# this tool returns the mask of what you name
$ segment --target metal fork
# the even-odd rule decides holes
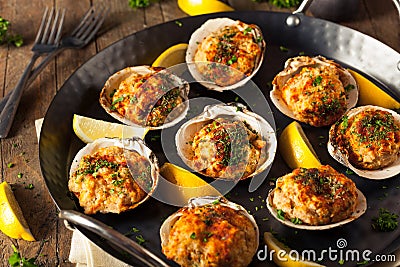
[[[67,49],[72,48],[78,49],[83,47],[87,45],[97,33],[102,25],[108,13],[108,9],[100,8],[97,10],[92,5],[82,17],[80,21],[70,35],[62,38],[61,39],[59,47],[54,51],[47,55],[37,67],[31,71],[30,75],[25,85],[25,88],[30,87],[29,86],[46,66],[59,54],[63,51]],[[12,91],[5,96],[0,100],[0,112],[3,110],[12,92]]]
[[[33,54],[31,59],[24,71],[16,87],[11,94],[5,106],[0,115],[0,138],[4,138],[7,136],[10,129],[25,86],[31,71],[36,61],[41,55],[54,51],[58,46],[61,35],[63,23],[64,22],[65,10],[62,11],[60,16],[60,10],[55,11],[53,7],[49,13],[49,8],[46,8],[38,31],[35,40],[34,45],[32,48]]]
[[[78,49],[83,47],[87,45],[93,38],[97,33],[102,25],[108,13],[108,9],[100,8],[98,10],[92,5],[83,16],[80,21],[71,34],[67,36],[62,38],[59,45],[56,50],[53,51],[46,56],[35,69],[32,70],[28,79],[25,85],[27,88],[39,74],[51,61],[53,59],[64,50],[72,48]],[[3,110],[12,92],[9,92],[0,102],[0,111]]]
[[[40,72],[52,59],[63,51],[70,48],[79,49],[87,45],[93,38],[97,33],[102,25],[108,13],[108,9],[100,8],[97,11],[96,8],[92,6],[88,10],[83,16],[79,23],[72,32],[71,34],[61,39],[58,49],[47,55],[45,59],[40,63],[32,73],[28,81],[28,84],[32,82],[37,76]],[[0,105],[0,111],[1,109],[1,103]]]

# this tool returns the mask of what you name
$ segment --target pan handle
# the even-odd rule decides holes
[[[400,18],[400,0],[393,0],[393,2],[398,11],[399,15]]]
[[[304,0],[296,10],[291,13],[293,14],[289,16],[286,20],[287,25],[291,27],[295,27],[299,25],[300,23],[300,18],[295,14],[304,14],[306,11],[310,6],[313,1],[314,0]],[[392,0],[399,14],[399,19],[400,17],[400,0]]]
[[[313,1],[314,0],[304,0],[295,11],[292,12],[292,14],[302,13],[306,13],[305,12],[309,7]]]
[[[58,216],[62,219],[64,219],[73,224],[78,225],[102,237],[111,242],[118,247],[131,255],[141,263],[145,266],[156,267],[162,266],[165,267],[170,267],[165,262],[155,255],[132,240],[115,230],[111,228],[105,224],[93,218],[73,210],[61,210]]]
[[[300,18],[299,18],[298,14],[304,14],[305,12],[309,7],[313,1],[314,0],[304,0],[300,5],[295,11],[293,11],[291,15],[287,17],[286,22],[286,24],[290,27],[294,27],[298,26],[301,22]]]

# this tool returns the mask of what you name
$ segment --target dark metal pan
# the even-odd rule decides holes
[[[286,59],[303,53],[310,56],[321,55],[335,60],[347,67],[361,72],[394,97],[400,100],[400,54],[384,44],[366,35],[346,27],[323,20],[297,14],[293,18],[292,14],[257,11],[219,13],[180,19],[181,27],[173,21],[152,27],[133,34],[113,44],[100,52],[85,63],[66,81],[51,103],[44,120],[39,146],[39,154],[42,173],[49,191],[59,210],[74,210],[83,215],[76,201],[68,191],[67,185],[69,168],[74,155],[84,144],[75,135],[72,128],[72,118],[74,113],[103,120],[114,121],[111,117],[103,111],[98,101],[100,91],[107,78],[115,72],[127,66],[149,64],[164,50],[170,46],[182,42],[188,42],[191,33],[208,19],[219,17],[228,17],[259,25],[263,32],[267,47],[263,64],[253,80],[262,91],[270,104],[278,132],[292,121],[280,113],[269,101],[269,84],[275,75],[281,70]],[[230,200],[238,203],[247,208],[254,216],[260,228],[260,233],[273,230],[286,240],[290,247],[299,251],[307,249],[312,249],[319,253],[330,248],[338,250],[338,240],[347,240],[347,247],[341,249],[356,249],[360,251],[371,250],[373,255],[391,252],[400,246],[400,228],[392,232],[384,233],[373,231],[371,227],[371,218],[377,215],[379,208],[384,207],[400,215],[400,182],[398,177],[377,181],[366,180],[355,175],[347,175],[356,182],[358,188],[367,196],[368,210],[362,217],[351,223],[335,229],[314,232],[289,228],[272,218],[263,204],[268,192],[272,187],[270,180],[291,171],[283,161],[281,155],[277,154],[268,174],[258,188],[249,193],[250,180],[240,181],[229,194]],[[91,216],[121,233],[127,233],[135,226],[145,239],[144,247],[169,264],[175,266],[173,262],[168,261],[161,252],[159,233],[159,229],[163,220],[179,208],[162,203],[154,199],[151,199],[132,211],[121,214],[102,214]],[[316,129],[304,125],[304,129],[311,142],[317,149],[319,158],[343,173],[347,170],[334,161],[325,150],[325,144],[319,148],[320,143],[326,142],[327,128]],[[141,265],[136,259],[128,255],[109,241],[76,223],[76,228],[106,251],[127,263]],[[156,136],[161,132],[151,130],[144,139],[157,155],[161,164],[166,160]],[[193,90],[200,95],[210,96],[231,102],[235,96],[228,93],[211,93],[198,85],[194,85]],[[255,257],[251,266],[266,266],[271,263]],[[337,266],[339,261],[324,259],[323,264],[330,266]],[[289,17],[299,22],[296,26],[286,24]],[[347,261],[343,266],[355,266],[357,261]],[[260,251],[264,249],[264,242],[260,241]],[[280,51],[281,46],[287,47],[287,52]],[[135,234],[127,236],[135,241]]]

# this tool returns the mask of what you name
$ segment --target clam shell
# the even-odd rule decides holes
[[[259,43],[258,43],[261,48],[261,53],[256,61],[255,67],[250,75],[245,77],[238,82],[230,85],[225,86],[221,86],[206,80],[202,74],[198,71],[198,66],[205,65],[210,65],[210,62],[195,63],[194,58],[197,50],[198,44],[202,42],[204,38],[210,35],[227,26],[236,26],[241,29],[245,30],[248,24],[240,25],[240,21],[227,18],[214,18],[206,21],[202,26],[192,33],[189,41],[187,50],[186,55],[186,62],[188,65],[189,70],[195,80],[199,82],[204,86],[209,89],[217,91],[231,90],[243,85],[251,79],[257,72],[261,66],[263,59],[266,46],[262,33],[261,29],[257,26],[251,32],[255,37],[260,39]],[[236,71],[236,74],[239,74],[239,71]]]
[[[109,138],[100,138],[91,143],[89,143],[77,152],[71,164],[69,175],[71,176],[78,169],[80,160],[86,155],[94,153],[100,149],[106,147],[115,146],[123,148],[128,150],[135,151],[146,158],[150,161],[151,169],[152,187],[148,193],[144,188],[147,194],[141,201],[137,203],[135,207],[141,204],[147,200],[152,195],[156,188],[158,183],[158,178],[159,168],[158,161],[155,154],[147,147],[143,140],[137,137],[127,139]]]
[[[358,175],[365,178],[377,180],[386,179],[394,176],[400,173],[400,154],[397,159],[397,160],[390,165],[386,167],[376,170],[368,170],[360,169],[350,163],[348,159],[347,155],[343,154],[340,150],[335,148],[331,140],[332,135],[335,130],[335,125],[332,125],[329,132],[329,140],[327,146],[328,151],[331,156],[337,161],[351,170]],[[367,105],[351,109],[346,114],[349,118],[357,114],[365,109],[372,109],[383,110],[388,112],[392,114],[394,118],[398,125],[400,125],[400,114],[392,110],[376,106]]]
[[[231,104],[219,104],[206,106],[201,114],[191,119],[182,125],[177,132],[175,138],[178,154],[187,166],[193,169],[192,163],[193,153],[191,143],[196,133],[204,126],[214,119],[223,117],[233,120],[245,121],[254,130],[260,135],[261,139],[266,141],[268,143],[260,153],[265,153],[266,157],[263,162],[259,162],[256,171],[250,175],[242,178],[241,179],[249,178],[258,174],[265,170],[273,161],[276,153],[277,145],[277,141],[274,129],[271,126],[266,120],[257,114],[249,111],[244,107],[246,106],[237,103]]]
[[[279,73],[278,73],[274,79],[272,92],[270,90],[270,96],[271,100],[276,107],[284,114],[289,117],[295,120],[299,120],[292,111],[290,106],[288,106],[283,98],[280,90],[286,83],[289,79],[295,75],[300,72],[303,67],[319,65],[323,65],[327,66],[332,65],[336,66],[339,70],[340,74],[340,79],[345,87],[350,84],[354,86],[354,89],[350,90],[347,94],[347,111],[357,105],[358,97],[359,92],[357,83],[355,79],[348,70],[331,60],[329,60],[321,56],[312,57],[304,56],[300,56],[298,57],[290,58],[285,62],[284,69]]]
[[[182,210],[206,205],[214,203],[217,201],[222,205],[233,209],[238,211],[242,214],[249,219],[254,226],[256,230],[257,236],[259,236],[259,229],[257,224],[253,216],[248,213],[245,208],[240,205],[233,202],[228,201],[226,198],[218,196],[206,196],[202,197],[198,197],[189,199],[187,206],[180,209],[176,212],[169,216],[163,223],[160,228],[160,232],[161,242],[162,246],[166,246],[165,245],[168,240],[170,230],[174,224],[179,218],[182,214]],[[255,247],[258,247],[259,243],[259,239],[257,238],[257,243]]]
[[[127,67],[111,75],[105,83],[100,94],[99,102],[106,112],[116,119],[125,124],[138,127],[145,127],[154,130],[161,129],[173,126],[184,118],[189,108],[188,100],[189,88],[189,84],[177,76],[164,70],[158,71],[161,68],[155,68],[145,65],[139,66]],[[112,103],[111,96],[116,88],[126,79],[133,74],[146,75],[151,73],[155,75],[158,73],[168,73],[176,85],[180,88],[181,96],[184,102],[172,110],[167,119],[168,121],[159,126],[147,126],[145,122],[135,121],[129,119],[112,109]],[[154,99],[153,106],[163,96],[160,96],[156,99]],[[173,89],[172,87],[167,89]]]
[[[334,228],[351,222],[355,220],[365,213],[367,206],[367,202],[365,197],[363,193],[358,189],[357,190],[358,195],[357,202],[357,208],[350,217],[342,221],[330,224],[314,226],[314,225],[295,224],[289,220],[283,220],[279,218],[276,209],[272,205],[272,197],[275,190],[276,189],[272,189],[269,193],[266,200],[268,209],[275,219],[276,219],[283,224],[290,227],[299,229],[308,230],[324,230]]]

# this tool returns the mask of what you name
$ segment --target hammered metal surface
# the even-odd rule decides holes
[[[42,173],[50,193],[59,209],[72,209],[81,210],[69,195],[67,185],[69,166],[76,152],[84,145],[75,135],[72,128],[72,118],[74,113],[94,118],[113,121],[98,104],[99,93],[106,79],[116,71],[128,66],[150,64],[162,51],[174,44],[188,41],[192,32],[209,18],[227,17],[257,24],[261,27],[267,46],[264,62],[261,68],[253,80],[267,97],[270,89],[268,85],[276,74],[281,70],[286,59],[297,55],[301,52],[307,55],[322,55],[340,62],[348,67],[356,69],[374,78],[389,89],[390,93],[400,98],[400,72],[398,65],[400,54],[389,47],[366,35],[342,26],[323,20],[300,16],[301,24],[297,27],[291,28],[285,24],[286,18],[291,14],[258,11],[253,12],[243,12],[221,13],[180,19],[182,27],[177,26],[174,21],[152,27],[133,34],[101,51],[78,69],[64,84],[52,102],[45,117],[39,145],[39,154]],[[331,247],[335,249],[337,240],[343,238],[347,240],[349,248],[356,248],[361,251],[371,249],[375,254],[386,250],[390,251],[400,246],[400,229],[389,233],[378,233],[371,230],[371,218],[377,214],[378,207],[389,207],[393,212],[400,213],[400,191],[395,187],[399,186],[398,177],[382,181],[370,181],[354,176],[350,176],[367,198],[369,209],[361,218],[345,226],[317,233],[308,231],[296,231],[281,224],[270,216],[263,201],[272,187],[269,181],[290,171],[278,154],[264,183],[254,192],[248,193],[249,181],[243,181],[231,192],[231,199],[246,207],[254,214],[261,232],[273,230],[288,241],[288,245],[295,249],[314,249],[318,251]],[[123,233],[129,232],[132,227],[137,227],[146,240],[145,246],[159,256],[164,258],[161,252],[158,231],[163,219],[178,209],[152,199],[136,210],[122,214],[95,215],[94,217]],[[315,147],[322,162],[328,163],[344,173],[344,168],[332,160],[323,146],[319,146],[321,136],[327,137],[327,129],[317,129],[310,127],[303,128]],[[113,255],[131,264],[135,262],[100,238],[78,227],[87,236],[95,243]],[[270,104],[278,129],[283,129],[290,121]],[[159,132],[147,134],[146,141],[156,154],[162,159],[162,151],[158,142],[151,139]],[[260,261],[255,258],[251,266],[268,266],[270,262]],[[233,99],[230,94],[222,96],[217,94],[211,96],[229,101]],[[195,85],[193,90],[200,94],[208,95],[210,93]],[[337,266],[339,262],[323,262],[329,266]],[[355,262],[347,262],[342,266],[356,266]],[[280,50],[280,45],[289,49],[285,52]]]

